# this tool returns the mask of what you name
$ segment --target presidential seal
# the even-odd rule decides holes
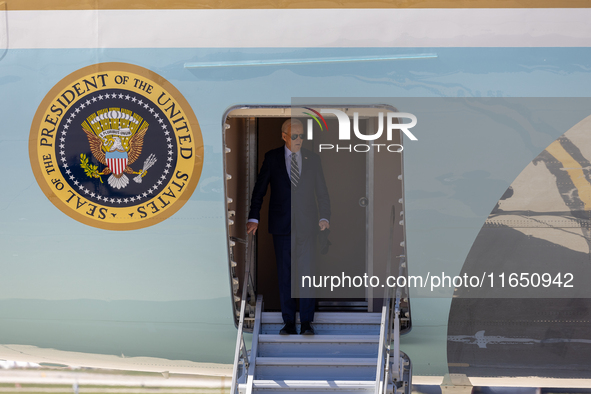
[[[120,63],[102,63],[81,69],[67,76],[48,93],[38,109],[31,127],[29,153],[32,168],[38,183],[49,200],[63,212],[78,221],[91,226],[111,230],[133,230],[157,224],[178,211],[189,198],[197,185],[203,165],[203,140],[197,120],[186,100],[170,83],[155,73],[135,65]]]

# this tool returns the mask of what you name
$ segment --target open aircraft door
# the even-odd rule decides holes
[[[310,124],[310,108],[274,107],[234,107],[228,111],[223,122],[224,138],[229,257],[235,321],[239,331],[236,352],[234,387],[243,393],[258,387],[262,390],[271,390],[274,382],[292,380],[300,390],[322,389],[327,381],[343,381],[344,387],[368,392],[379,386],[379,392],[410,389],[410,360],[405,356],[393,357],[399,353],[398,340],[400,334],[410,331],[410,304],[406,287],[383,286],[386,276],[406,276],[403,197],[403,168],[401,135],[387,141],[386,135],[370,144],[350,144],[339,141],[337,118],[327,115],[321,122]],[[265,152],[282,146],[281,125],[289,118],[297,118],[307,127],[308,138],[302,146],[320,156],[331,202],[330,245],[328,253],[316,255],[316,267],[313,282],[317,297],[315,325],[318,334],[312,339],[301,336],[290,339],[276,335],[281,325],[279,294],[272,236],[267,232],[268,192],[264,203],[256,237],[247,236],[246,229],[251,195]],[[359,131],[369,134],[378,128],[378,114],[393,109],[376,107],[338,107],[343,112],[357,113],[355,120]],[[241,332],[254,332],[253,344],[248,355]],[[326,282],[327,278],[337,272],[342,274],[342,287]],[[344,276],[365,279],[363,284],[344,285]],[[300,365],[298,376],[287,370],[287,365]],[[382,285],[368,284],[367,278],[380,277]],[[321,360],[310,366],[310,354]]]

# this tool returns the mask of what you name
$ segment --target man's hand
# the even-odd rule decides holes
[[[329,228],[329,222],[326,220],[320,220],[319,223],[320,231],[323,231]]]
[[[258,223],[254,222],[248,222],[246,228],[247,226],[247,234],[255,234],[258,228]]]

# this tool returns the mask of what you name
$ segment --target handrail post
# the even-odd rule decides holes
[[[402,296],[402,292],[400,288],[397,288],[395,302],[393,312],[394,323],[393,332],[394,343],[393,350],[394,363],[392,368],[394,372],[392,376],[397,380],[403,379],[400,372],[400,305]],[[401,257],[399,264],[399,276],[403,276],[404,270],[405,258]]]
[[[397,382],[401,379],[400,372],[400,315],[400,300],[397,296],[396,303],[394,309],[394,322],[393,335],[394,343],[392,355],[393,359],[392,376]]]
[[[253,336],[251,349],[250,356],[250,361],[248,369],[247,383],[246,390],[246,394],[252,394],[255,373],[256,361],[258,350],[258,344],[262,321],[263,298],[262,294],[257,296],[256,309],[255,324],[253,330]]]
[[[399,347],[400,327],[400,306],[402,291],[398,286],[393,297],[391,288],[386,289],[382,311],[382,320],[380,332],[379,346],[376,375],[375,394],[383,394],[387,392],[388,388],[388,383],[391,379],[397,381],[401,380],[400,371],[400,351]],[[387,260],[386,275],[390,276],[392,262],[395,212],[394,205],[391,211],[390,233],[389,246]],[[404,256],[399,262],[398,271],[400,277],[403,274],[404,262]],[[393,360],[391,369],[390,364]]]
[[[385,295],[382,310],[382,317],[381,321],[377,363],[376,378],[374,394],[380,394],[385,392],[387,387],[387,382],[385,378],[385,370],[386,354],[389,350],[389,343],[387,342],[390,336],[389,334],[390,330],[390,303],[391,299],[390,297],[391,289],[387,288]]]
[[[233,394],[237,393],[238,367],[240,360],[242,344],[243,344],[243,330],[244,316],[246,304],[245,298],[241,302],[241,309],[240,320],[238,329],[236,345],[233,370],[232,379],[231,389],[230,393]]]
[[[249,294],[250,286],[250,270],[253,263],[254,256],[253,251],[254,238],[253,235],[249,234],[247,243],[248,253],[248,261],[245,262],[245,266],[242,290],[241,306],[236,345],[230,394],[236,394],[238,391],[238,367],[241,360],[243,360],[243,373],[247,374],[250,368],[243,332],[246,308],[246,304],[247,294]]]

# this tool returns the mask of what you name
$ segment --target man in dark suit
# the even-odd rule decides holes
[[[282,124],[282,138],[285,142],[284,146],[267,152],[253,191],[247,229],[248,233],[256,233],[263,199],[270,184],[271,190],[269,209],[269,231],[273,236],[279,283],[281,308],[284,326],[279,333],[283,335],[297,334],[295,322],[296,314],[296,300],[291,297],[292,249],[298,270],[296,279],[304,275],[311,275],[317,234],[318,230],[323,231],[329,228],[330,210],[330,202],[319,156],[308,150],[302,148],[304,135],[302,123],[296,119],[289,119]],[[314,331],[311,325],[314,318],[315,298],[300,298],[301,335],[313,335]]]

